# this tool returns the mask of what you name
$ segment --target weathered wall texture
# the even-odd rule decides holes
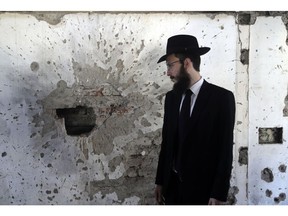
[[[200,45],[211,47],[211,51],[202,58],[201,74],[208,81],[222,86],[234,92],[237,104],[237,116],[235,128],[234,163],[228,204],[287,204],[287,176],[286,172],[287,158],[287,122],[288,96],[286,38],[285,13],[280,13],[273,16],[262,16],[256,13],[212,13],[47,13],[0,13],[0,108],[0,204],[154,204],[154,181],[161,140],[161,130],[163,118],[163,104],[166,92],[171,89],[172,84],[165,74],[166,65],[156,63],[158,59],[165,51],[167,38],[175,34],[184,33],[196,35]],[[277,127],[282,128],[283,144],[259,144],[258,128]]]
[[[249,180],[248,188],[249,202],[252,204],[288,204],[288,174],[286,169],[288,162],[288,151],[287,147],[288,135],[288,120],[286,111],[287,107],[288,67],[287,30],[286,32],[285,23],[287,24],[287,20],[280,17],[258,17],[254,25],[251,26],[250,51],[249,82],[249,143],[249,161],[254,163],[249,166],[248,178]]]

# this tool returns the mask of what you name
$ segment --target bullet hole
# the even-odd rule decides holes
[[[77,106],[76,108],[72,108],[56,109],[56,113],[59,118],[64,118],[65,120],[65,127],[67,134],[71,136],[86,135],[90,133],[95,126],[96,115],[95,114],[93,108],[84,106]]]
[[[36,62],[32,62],[30,66],[31,70],[34,72],[39,70],[39,64]]]
[[[2,153],[2,157],[4,157],[8,155],[6,154],[8,153],[4,152]]]
[[[283,137],[282,139],[283,133],[283,128],[281,127],[277,128],[260,128],[258,129],[259,137],[259,144],[282,144],[283,142]]]
[[[47,189],[46,194],[51,194],[51,192],[52,191],[48,190]]]
[[[42,159],[44,157],[44,153],[41,153],[40,156]]]
[[[53,191],[53,193],[58,194],[58,189],[55,188]]]
[[[282,201],[284,201],[286,198],[286,194],[284,193],[280,193],[279,195],[279,199]]]
[[[274,202],[278,204],[279,202],[280,204],[280,201],[278,197],[275,197],[274,200]]]
[[[286,194],[284,193],[280,193],[279,195],[279,199],[282,201],[284,201],[286,198]]]
[[[278,197],[274,197],[274,202],[278,204],[279,203],[282,201],[285,201],[286,197],[286,194],[284,193],[280,193]]]
[[[287,168],[287,166],[283,164],[278,167],[278,168],[280,172],[285,173]]]
[[[265,192],[265,193],[267,197],[271,197],[272,193],[272,191],[267,189]]]
[[[287,117],[288,115],[288,96],[287,94],[284,100],[285,106],[283,110],[283,117]]]
[[[248,65],[249,63],[249,50],[247,49],[242,49],[241,51],[240,60],[243,65]]]
[[[47,197],[48,200],[53,201],[53,199],[56,197],[54,196],[50,197]]]
[[[265,169],[261,171],[261,179],[269,183],[269,182],[273,182],[274,178],[272,171],[268,168],[265,168]]]
[[[247,165],[248,163],[248,147],[240,147],[239,150],[239,156],[238,161],[240,165]]]

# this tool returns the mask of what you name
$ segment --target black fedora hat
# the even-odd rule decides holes
[[[166,60],[167,56],[174,53],[179,53],[200,55],[206,54],[210,49],[209,47],[199,47],[198,43],[197,38],[191,35],[177,35],[170,37],[168,40],[166,50],[166,54],[159,59],[157,63],[159,63],[165,60]]]

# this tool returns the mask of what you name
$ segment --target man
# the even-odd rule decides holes
[[[200,56],[208,52],[211,49],[207,47],[199,47],[197,39],[193,36],[189,35],[177,35],[169,38],[167,43],[166,54],[159,59],[158,63],[166,60],[167,68],[167,74],[174,83],[173,89],[166,94],[164,112],[164,119],[162,135],[162,141],[156,177],[156,186],[155,193],[157,204],[176,205],[213,205],[224,204],[227,200],[227,196],[230,185],[230,179],[232,166],[233,152],[233,133],[235,118],[235,101],[233,93],[225,89],[209,83],[200,76]]]

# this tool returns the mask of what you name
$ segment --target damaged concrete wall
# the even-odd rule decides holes
[[[257,133],[251,133],[250,127],[283,127],[283,137],[287,129],[284,124],[285,103],[287,107],[287,82],[284,77],[273,77],[276,83],[283,83],[270,93],[270,97],[277,95],[277,114],[281,106],[281,122],[270,119],[267,125],[257,122],[251,124],[251,93],[263,94],[258,87],[253,85],[250,69],[254,71],[255,77],[262,76],[262,80],[267,80],[262,71],[253,69],[264,60],[255,58],[249,61],[252,43],[250,34],[257,35],[257,30],[250,29],[254,26],[271,26],[276,32],[281,29],[281,38],[286,36],[285,27],[281,21],[281,15],[275,17],[277,25],[272,22],[265,22],[272,17],[262,17],[262,22],[258,21],[258,14],[226,13],[61,13],[52,12],[14,13],[0,13],[0,25],[2,32],[0,36],[0,110],[0,161],[2,165],[0,169],[0,204],[154,204],[154,181],[161,140],[161,132],[163,117],[163,104],[166,92],[171,89],[172,84],[165,74],[166,65],[156,63],[159,57],[165,52],[166,40],[172,35],[182,33],[193,34],[198,38],[200,45],[211,47],[211,51],[202,58],[201,74],[208,81],[222,86],[234,92],[237,104],[237,112],[235,130],[234,160],[228,204],[265,204],[267,195],[278,197],[280,204],[288,202],[283,198],[285,191],[276,191],[275,187],[267,187],[266,195],[263,187],[257,191],[254,181],[261,181],[261,173],[266,167],[274,170],[278,161],[282,176],[278,176],[279,181],[286,174],[285,143],[284,139],[281,150],[275,145],[275,154],[282,152],[283,158],[273,162],[273,166],[267,163],[260,167],[256,159],[261,156],[263,150],[267,154],[271,154],[269,147],[263,145],[252,148],[255,143],[249,135],[259,138]],[[285,54],[285,40],[283,41],[281,55]],[[274,185],[278,184],[274,173]],[[285,69],[285,64],[278,64]]]
[[[287,108],[288,67],[287,31],[286,29],[288,13],[282,16],[268,17],[257,17],[255,24],[251,25],[250,44],[249,86],[249,150],[248,189],[249,203],[254,204],[280,204],[278,205],[288,204],[287,196],[288,194],[288,175],[286,169],[288,161],[288,152],[287,147],[288,133],[287,116],[285,111]]]

